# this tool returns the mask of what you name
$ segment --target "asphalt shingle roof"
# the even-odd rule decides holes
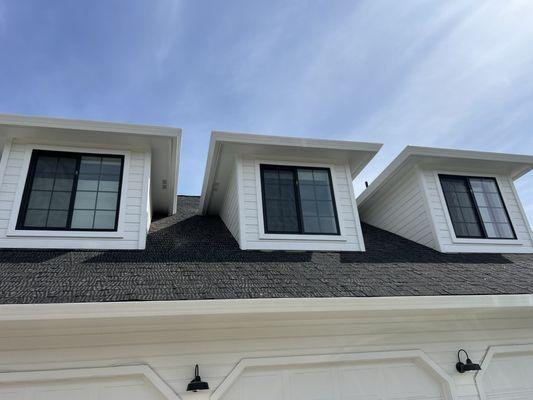
[[[146,250],[138,251],[6,250],[0,250],[0,303],[106,302],[111,301],[302,297],[360,297],[438,295],[509,294],[533,293],[533,254],[443,254],[382,230],[362,224],[367,252],[284,252],[241,251],[222,221],[217,217],[196,215],[199,197],[179,196],[177,215],[153,221],[147,240]]]

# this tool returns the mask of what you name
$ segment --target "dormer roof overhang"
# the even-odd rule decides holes
[[[406,146],[402,152],[397,156],[357,198],[357,203],[360,207],[378,190],[384,186],[401,172],[414,165],[424,168],[439,170],[444,170],[468,172],[479,172],[491,174],[509,175],[514,181],[529,172],[533,167],[533,155],[527,155],[451,149],[430,147]]]
[[[165,214],[172,214],[176,212],[176,200],[179,160],[179,149],[181,138],[181,129],[172,127],[105,122],[31,116],[0,114],[0,153],[7,139],[16,139],[20,141],[37,144],[60,143],[67,145],[75,142],[88,147],[93,147],[98,143],[109,148],[121,148],[150,149],[151,156],[152,207],[154,212],[159,212]]]
[[[380,149],[383,144],[362,142],[315,139],[226,132],[212,131],[200,202],[199,210],[200,214],[208,214],[217,212],[223,199],[222,193],[227,185],[227,181],[233,164],[239,155],[253,155],[258,157],[308,159],[312,159],[318,162],[326,160],[347,160],[353,180]]]

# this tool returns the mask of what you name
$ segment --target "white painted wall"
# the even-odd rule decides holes
[[[436,248],[436,243],[431,224],[431,217],[426,206],[423,188],[419,172],[414,166],[407,171],[399,174],[392,178],[392,183],[383,186],[374,193],[359,209],[362,221],[371,225],[393,233],[429,247]]]
[[[0,376],[8,372],[97,367],[118,365],[147,364],[177,393],[184,392],[187,384],[192,378],[194,364],[199,363],[201,376],[214,391],[243,358],[279,357],[301,355],[337,355],[349,353],[386,352],[420,350],[451,379],[458,400],[479,400],[473,373],[458,374],[455,370],[457,350],[465,347],[474,362],[480,362],[491,345],[533,344],[533,316],[530,310],[512,311],[497,311],[469,313],[456,310],[452,312],[411,311],[407,312],[375,312],[354,316],[342,316],[329,313],[318,316],[293,316],[260,318],[226,315],[208,318],[176,320],[153,317],[148,320],[124,320],[121,324],[115,319],[74,323],[68,321],[37,325],[25,330],[20,324],[2,325],[0,340]],[[376,385],[384,385],[375,364],[380,361],[371,358],[353,367],[375,371],[360,385],[353,381],[349,390],[356,391],[358,387],[376,391]],[[245,373],[243,377],[253,377],[263,383],[280,375],[280,368],[255,368]],[[486,376],[498,376],[498,382],[515,382],[517,378],[500,369]],[[530,380],[532,371],[530,363],[515,386],[525,385],[524,379]],[[401,369],[387,379],[400,379],[412,376],[412,369],[401,375]],[[426,382],[428,393],[436,394],[425,374],[420,385]],[[317,380],[330,376],[326,370],[325,375],[315,374]],[[335,399],[344,397],[323,396],[315,398]],[[307,372],[316,372],[313,366],[309,366]],[[266,386],[267,390],[274,390],[275,386]],[[0,383],[2,390],[7,387]]]
[[[150,220],[148,212],[150,176],[150,152],[146,150],[130,150],[123,148],[114,150],[103,147],[86,147],[62,143],[55,145],[49,142],[45,145],[20,142],[11,139],[4,148],[0,165],[0,248],[49,248],[112,249],[141,249],[145,247],[147,227]],[[16,231],[15,226],[32,150],[36,148],[51,150],[106,153],[124,155],[125,159],[124,163],[123,186],[120,205],[119,224],[117,232],[76,232],[42,231]]]
[[[221,207],[220,216],[235,239],[240,243],[240,217],[238,183],[238,178],[237,165],[236,163],[231,171],[231,176],[229,180],[229,184],[226,190],[224,200]]]
[[[242,235],[241,249],[286,250],[320,250],[343,251],[364,251],[364,243],[349,170],[348,164],[331,162],[323,163],[317,161],[301,160],[259,159],[251,157],[244,157],[239,161],[241,166],[237,171],[240,175],[238,182],[242,188],[242,195],[240,216],[241,222]],[[260,164],[270,164],[325,167],[330,169],[331,173],[341,235],[293,235],[265,234],[263,217],[260,176]]]

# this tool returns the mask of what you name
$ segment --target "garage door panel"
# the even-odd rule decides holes
[[[124,378],[100,379],[79,379],[63,381],[59,380],[51,382],[25,382],[3,385],[0,389],[0,400],[111,400],[164,400],[160,393],[149,383],[139,377],[122,377]]]
[[[442,383],[414,361],[390,361],[388,362],[339,363],[329,363],[325,365],[267,367],[245,370],[222,399],[227,400],[268,399],[295,400],[446,400]]]
[[[327,400],[330,398],[333,384],[333,378],[330,369],[319,369],[304,369],[290,370],[285,373],[290,377],[287,383],[290,391],[290,398],[296,400]]]
[[[487,399],[494,400],[529,400],[533,399],[533,354],[529,353],[523,354],[510,354],[500,355],[496,354],[490,361],[488,365],[481,381],[482,387]]]

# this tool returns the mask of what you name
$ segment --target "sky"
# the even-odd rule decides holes
[[[179,185],[180,194],[200,194],[211,130],[218,130],[385,143],[383,148],[353,184],[359,194],[367,181],[371,182],[407,144],[527,154],[533,154],[533,1],[455,1],[377,0],[365,1],[307,0],[303,1],[163,0],[0,0],[0,113],[8,113],[173,126],[183,128]],[[533,172],[515,182],[529,220],[533,222]]]

